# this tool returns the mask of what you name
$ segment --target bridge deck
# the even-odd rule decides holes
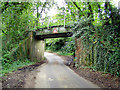
[[[36,39],[41,40],[49,38],[54,38],[67,37],[71,37],[73,35],[72,30],[69,26],[65,26],[65,28],[63,25],[60,25],[56,26],[52,26],[48,28],[49,27],[40,28],[34,31],[36,32],[35,37]]]
[[[36,39],[41,40],[49,38],[55,38],[66,37],[70,37],[74,34],[71,32],[65,32],[63,33],[57,33],[49,34],[37,35],[35,37]]]

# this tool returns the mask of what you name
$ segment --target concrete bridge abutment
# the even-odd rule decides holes
[[[34,32],[29,32],[29,34],[28,34],[30,38],[29,38],[28,42],[29,46],[28,44],[29,48],[28,46],[29,52],[29,54],[28,55],[31,61],[35,61],[40,62],[38,61],[44,60],[44,54],[45,48],[45,44],[44,40],[37,40],[34,35]]]

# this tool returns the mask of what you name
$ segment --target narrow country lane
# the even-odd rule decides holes
[[[45,64],[39,67],[39,71],[36,77],[35,82],[34,88],[99,88],[98,86],[83,78],[79,76],[75,73],[68,67],[64,65],[62,58],[53,54],[45,52],[45,57],[47,58],[48,62],[48,64]]]

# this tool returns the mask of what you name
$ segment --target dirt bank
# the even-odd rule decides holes
[[[34,78],[37,72],[37,70],[38,66],[43,65],[41,64],[48,62],[45,60],[43,61],[42,61],[38,63],[32,65],[26,66],[22,68],[19,68],[18,71],[16,71],[9,73],[6,77],[5,75],[2,79],[2,88],[24,88],[26,78],[30,75],[31,75],[31,78]]]

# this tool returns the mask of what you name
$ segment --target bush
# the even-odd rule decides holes
[[[75,47],[75,43],[73,38],[71,37],[69,38],[62,38],[54,39],[50,39],[46,40],[46,50],[50,50],[58,53],[61,55],[74,55]]]

